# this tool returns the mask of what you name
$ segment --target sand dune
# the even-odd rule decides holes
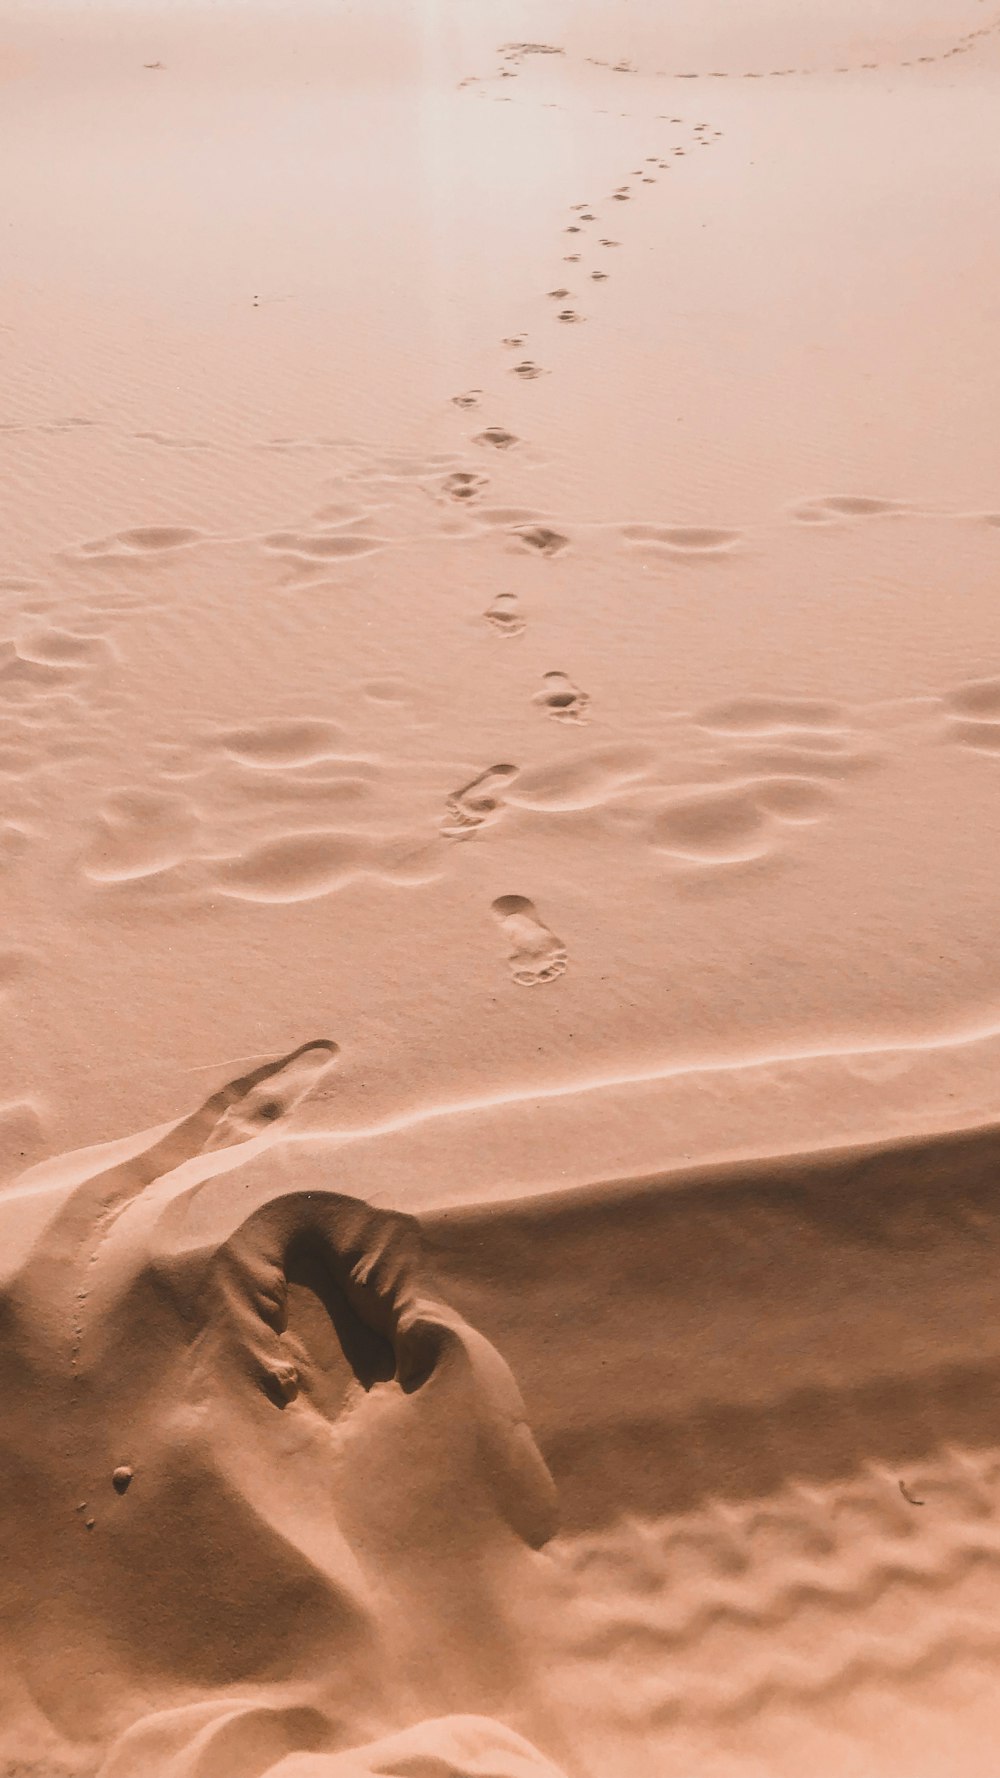
[[[0,468],[7,493],[0,567],[0,1305],[3,1384],[0,1771],[77,1778],[801,1778],[990,1778],[1000,1720],[995,1295],[1000,1038],[995,837],[1000,704],[996,179],[1000,16],[986,0],[682,0],[669,7],[379,0],[367,7],[46,0],[2,8],[6,268],[0,287]]]

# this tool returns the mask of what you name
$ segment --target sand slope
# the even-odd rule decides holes
[[[996,182],[1000,19],[987,0],[701,0],[664,9],[517,0],[356,6],[9,2],[0,6],[5,266],[0,289],[0,885],[0,1306],[5,1394],[0,1766],[74,1775],[463,1778],[990,1774],[996,1740],[995,1152],[1000,1041],[995,820],[1000,723]]]

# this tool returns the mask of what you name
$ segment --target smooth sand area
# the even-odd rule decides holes
[[[1000,1246],[1000,347],[1000,14],[988,0],[353,0],[0,2],[0,487],[0,1056],[1,1469],[0,1772],[121,1778],[993,1778],[1000,1721],[1000,1338],[993,1321]]]

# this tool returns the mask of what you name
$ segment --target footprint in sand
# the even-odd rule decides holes
[[[566,308],[559,311],[557,318],[564,323],[577,323],[583,320],[583,317],[576,311],[570,308]]]
[[[475,408],[479,403],[483,391],[476,389],[455,395],[451,398],[452,404],[463,409]]]
[[[526,621],[521,612],[516,593],[505,591],[496,595],[495,599],[482,615],[502,635],[510,637],[521,634],[526,626]]]
[[[505,895],[492,902],[492,911],[505,935],[509,945],[509,963],[514,983],[526,986],[539,985],[556,979],[565,973],[568,959],[564,945],[539,918],[533,903],[522,895]]]
[[[550,291],[546,294],[551,298],[555,300],[565,300],[571,295],[570,291],[565,288],[561,287]]]
[[[501,343],[505,348],[512,349],[518,348],[525,343],[526,337],[524,334],[515,336],[508,336],[502,339]]]
[[[517,436],[501,426],[494,425],[487,428],[482,432],[474,436],[473,442],[479,445],[486,446],[499,450],[510,450],[518,441]]]
[[[558,720],[579,723],[586,720],[586,710],[590,700],[588,694],[576,688],[566,674],[560,671],[551,671],[544,674],[542,689],[533,697],[533,702],[542,706],[551,717]]]
[[[211,1152],[253,1139],[290,1114],[329,1075],[338,1055],[338,1046],[329,1040],[317,1040],[233,1083],[211,1098],[191,1122],[205,1121],[206,1133],[194,1152]]]
[[[489,485],[487,477],[476,472],[454,471],[443,478],[441,488],[443,496],[453,501],[469,503],[478,498]]]
[[[513,373],[523,380],[533,380],[545,374],[541,367],[532,361],[526,360],[513,367]]]
[[[621,244],[616,240],[608,238],[601,238],[600,243],[601,246],[607,248],[613,248],[617,247]]]
[[[541,525],[517,527],[512,533],[523,545],[537,553],[550,557],[557,555],[568,546],[568,538],[548,527]]]
[[[443,835],[452,838],[465,838],[477,829],[497,818],[503,807],[505,790],[518,775],[518,767],[504,763],[490,767],[447,799],[447,814],[442,826]]]
[[[596,281],[602,281],[607,279],[608,275],[604,270],[596,269],[590,273],[592,279]]]

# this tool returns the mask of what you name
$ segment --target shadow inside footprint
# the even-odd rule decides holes
[[[505,895],[492,902],[492,910],[510,944],[509,961],[513,981],[519,985],[532,986],[554,980],[566,972],[568,959],[564,945],[539,918],[533,903],[527,898],[517,895]]]

